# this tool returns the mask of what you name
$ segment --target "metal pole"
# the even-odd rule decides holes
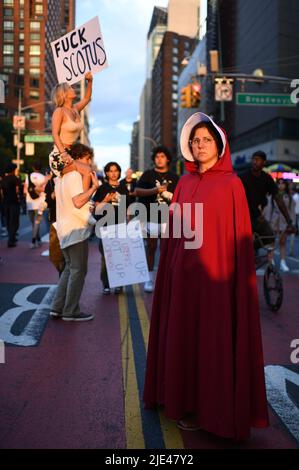
[[[18,127],[17,131],[17,166],[18,172],[20,169],[20,144],[21,132],[20,127]],[[18,116],[22,115],[21,114],[21,89],[19,89],[19,94],[18,111]]]

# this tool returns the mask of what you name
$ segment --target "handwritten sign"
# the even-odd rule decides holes
[[[109,282],[111,288],[139,283],[143,283],[149,280],[149,276],[147,262],[145,253],[144,242],[142,236],[140,221],[132,221],[128,224],[124,224],[112,225],[100,228]]]
[[[96,17],[51,43],[58,80],[59,84],[65,82],[71,85],[83,79],[86,73],[90,71],[93,73],[100,71],[108,66],[98,17]]]

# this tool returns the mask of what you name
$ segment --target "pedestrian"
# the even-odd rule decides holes
[[[116,225],[122,223],[126,223],[126,209],[122,219],[122,212],[120,208],[122,198],[125,198],[125,206],[128,207],[128,199],[129,193],[125,185],[121,185],[119,181],[121,173],[121,168],[118,163],[113,161],[106,164],[104,168],[105,178],[106,181],[100,186],[94,196],[96,214],[101,214],[99,220],[105,215],[105,211],[109,211],[108,205],[113,207],[114,211],[114,216],[110,223],[109,222],[102,226],[111,225]],[[108,276],[102,241],[100,237],[99,246],[99,250],[101,254],[101,279],[103,287],[102,291],[104,295],[109,295],[111,292]],[[115,288],[115,293],[118,294],[123,291],[121,286],[120,286]]]
[[[84,206],[88,205],[89,200],[98,187],[98,181],[94,172],[91,172],[91,180],[92,184],[89,189],[84,190],[81,174],[77,171],[71,171],[55,179],[56,211],[56,215],[57,219],[56,224],[57,233],[65,261],[65,267],[60,277],[55,296],[52,303],[50,315],[57,318],[67,321],[85,321],[93,319],[93,315],[81,312],[79,303],[87,271],[88,253],[88,241],[90,234],[90,226],[84,217],[80,218],[73,210],[74,205],[79,210],[85,210]],[[78,160],[91,168],[91,162],[93,155],[93,150],[83,145],[84,151],[81,155],[73,155],[74,160]]]
[[[268,198],[271,196],[286,221],[287,230],[291,232],[294,228],[289,214],[276,184],[271,176],[263,170],[267,157],[264,151],[258,150],[253,153],[251,163],[251,168],[240,175],[245,191],[249,208],[252,227],[253,232],[260,236],[255,241],[255,249],[257,250],[265,245],[274,245],[275,241],[275,234],[267,216],[268,208]],[[273,250],[269,253],[269,258],[274,265]]]
[[[125,186],[128,192],[128,205],[132,204],[136,201],[136,197],[134,192],[136,187],[137,182],[136,177],[133,177],[133,172],[132,168],[128,168],[126,171],[125,178],[124,178],[120,180],[120,184],[121,186]]]
[[[49,156],[49,165],[55,176],[60,176],[66,167],[70,170],[77,170],[82,175],[83,181],[83,187],[85,191],[90,188],[90,169],[80,161],[71,157],[71,148],[76,142],[82,131],[84,126],[79,113],[91,102],[93,76],[89,71],[85,76],[87,83],[86,91],[84,98],[75,104],[73,103],[76,97],[76,93],[72,86],[66,83],[57,84],[52,91],[52,100],[56,107],[52,116],[52,133],[54,142],[54,146]]]
[[[147,221],[146,230],[147,236],[146,240],[148,269],[150,278],[144,285],[144,291],[150,293],[154,290],[154,274],[155,256],[158,244],[158,238],[161,237],[161,233],[163,220],[157,221],[154,217],[154,211],[151,212],[151,207],[156,206],[165,206],[171,203],[172,197],[179,179],[177,175],[169,170],[169,166],[172,160],[172,154],[166,146],[160,145],[153,148],[151,158],[154,164],[154,168],[145,171],[140,178],[135,189],[135,194],[139,197],[139,201],[145,205],[147,213]]]
[[[12,163],[7,165],[5,171],[5,175],[2,180],[1,184],[3,195],[3,202],[5,218],[8,235],[8,240],[7,245],[9,248],[17,246],[17,232],[19,227],[20,205],[20,181],[16,174],[17,166]]]
[[[268,219],[271,225],[274,232],[279,238],[280,262],[280,270],[283,272],[287,272],[290,270],[286,262],[286,243],[288,235],[287,226],[286,221],[273,197],[269,198],[269,202]],[[288,217],[295,227],[296,220],[295,211],[295,202],[292,197],[289,190],[288,182],[280,178],[277,183],[278,187],[278,195],[283,201],[288,213]]]
[[[50,226],[49,233],[49,258],[50,260],[57,270],[60,277],[65,267],[65,262],[58,238],[57,233],[55,226],[56,220],[56,207],[55,184],[52,172],[48,181],[45,188],[46,200],[47,205],[48,209],[48,218]]]
[[[264,380],[263,357],[251,227],[246,197],[241,181],[233,171],[226,133],[206,115],[199,112],[194,114],[186,121],[181,134],[181,150],[186,162],[186,170],[190,173],[181,177],[173,198],[174,205],[170,211],[169,238],[163,241],[153,302],[145,380],[144,399],[146,408],[162,405],[167,418],[176,420],[179,429],[195,431],[199,428],[222,437],[238,439],[248,439],[251,426],[264,427],[268,425],[267,405]],[[183,226],[183,234],[175,234],[174,227],[178,220]],[[187,223],[192,230],[188,237],[184,234]],[[196,236],[202,232],[202,239]]]
[[[46,205],[45,200],[45,194],[44,190],[47,182],[47,177],[41,173],[41,165],[38,161],[33,164],[33,172],[29,173],[26,177],[24,187],[24,194],[26,198],[26,204],[28,216],[32,226],[32,238],[30,248],[35,248],[41,246],[40,225]]]

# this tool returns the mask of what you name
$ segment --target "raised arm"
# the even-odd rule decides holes
[[[86,81],[87,79],[87,84],[84,98],[82,100],[75,104],[75,106],[78,111],[79,112],[83,110],[91,100],[92,90],[92,85],[93,77],[91,73],[89,71],[85,76]]]

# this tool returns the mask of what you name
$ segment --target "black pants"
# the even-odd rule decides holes
[[[4,204],[4,209],[6,224],[8,235],[8,243],[15,243],[16,241],[16,234],[19,228],[20,204]]]
[[[110,288],[109,283],[106,265],[104,253],[103,244],[101,239],[100,238],[99,245],[99,250],[101,254],[101,280],[104,288]]]

